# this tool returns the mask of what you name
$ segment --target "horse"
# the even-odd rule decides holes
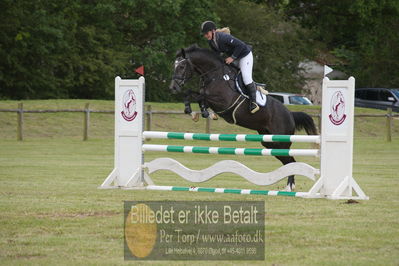
[[[203,105],[210,108],[227,122],[232,123],[245,128],[256,131],[260,134],[293,135],[296,130],[304,129],[308,135],[317,135],[317,131],[313,119],[307,114],[303,112],[291,112],[279,101],[268,95],[266,105],[261,107],[256,113],[251,114],[249,110],[249,99],[238,92],[235,88],[235,81],[238,71],[235,67],[226,64],[221,56],[208,49],[198,47],[197,45],[193,45],[187,48],[182,49],[176,53],[176,57],[173,77],[169,88],[173,91],[181,91],[185,83],[191,79],[194,74],[198,74],[200,78],[200,90],[201,100]],[[289,149],[292,143],[290,142],[260,142],[266,149]],[[274,156],[284,165],[295,162],[294,156]],[[295,179],[293,175],[288,177],[286,190],[291,191],[295,189]]]

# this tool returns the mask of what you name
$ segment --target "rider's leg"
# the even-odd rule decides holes
[[[259,109],[259,107],[257,103],[256,102],[256,84],[253,82],[247,85],[246,84],[246,89],[247,87],[249,93],[248,93],[250,98],[249,109],[251,113],[256,113]]]
[[[249,108],[250,112],[253,113],[257,112],[259,109],[259,107],[256,102],[256,86],[252,79],[253,57],[252,53],[251,51],[248,55],[240,59],[239,64],[239,66],[241,70],[244,84],[248,90],[250,99]]]

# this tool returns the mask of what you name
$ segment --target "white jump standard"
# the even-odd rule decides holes
[[[322,118],[321,136],[277,135],[214,134],[167,132],[143,131],[145,81],[143,77],[137,80],[124,80],[118,77],[115,80],[115,167],[100,187],[104,189],[111,188],[179,191],[267,195],[276,195],[311,198],[346,199],[368,199],[352,176],[354,95],[354,87],[355,79],[352,77],[347,80],[330,81],[327,77],[323,81]],[[269,173],[259,173],[236,161],[230,160],[220,161],[205,169],[199,170],[193,170],[186,167],[179,162],[170,158],[158,158],[150,162],[144,162],[144,155],[145,151],[202,153],[209,154],[225,154],[269,156],[313,156],[320,157],[320,170],[301,162],[289,163]],[[206,181],[221,173],[230,172],[241,176],[250,182],[257,185],[271,185],[290,175],[301,175],[314,180],[319,177],[309,192],[295,192],[243,189],[167,186],[156,186],[148,175],[159,170],[166,170],[174,172],[186,180],[196,183]],[[320,149],[271,149],[237,148],[144,144],[144,140],[149,138],[154,139],[160,138],[167,139],[218,141],[308,142],[320,144]]]

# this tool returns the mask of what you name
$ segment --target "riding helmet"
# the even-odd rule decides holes
[[[206,21],[201,24],[201,30],[202,34],[204,34],[212,30],[216,30],[216,24],[212,21]]]

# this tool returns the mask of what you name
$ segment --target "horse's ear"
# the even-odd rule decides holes
[[[183,58],[187,58],[186,57],[185,49],[183,47],[181,50],[181,54]]]

